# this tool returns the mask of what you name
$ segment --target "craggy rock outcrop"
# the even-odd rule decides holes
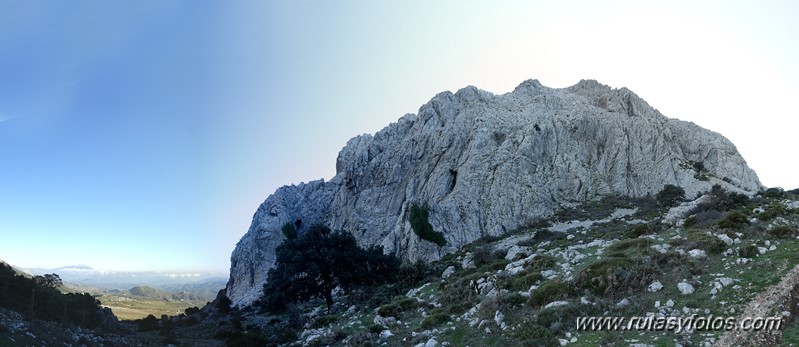
[[[763,188],[754,171],[749,168],[732,143],[721,135],[687,122],[667,118],[626,88],[612,89],[595,81],[583,81],[569,88],[555,89],[544,87],[536,80],[527,80],[510,93],[497,95],[470,86],[453,93],[443,92],[421,107],[418,113],[406,115],[374,135],[362,135],[351,139],[338,155],[335,177],[328,181],[318,181],[280,188],[258,208],[249,231],[238,244],[231,257],[231,275],[227,288],[228,294],[236,305],[249,304],[259,296],[267,271],[275,262],[274,248],[285,239],[279,228],[286,223],[301,220],[300,231],[315,223],[325,223],[332,228],[350,231],[362,245],[382,245],[385,251],[409,260],[433,260],[485,235],[495,235],[524,226],[541,217],[547,216],[564,203],[580,202],[611,194],[638,196],[658,193],[666,183],[682,186],[690,198],[718,183],[727,189],[751,194]],[[408,221],[411,204],[429,205],[429,222],[448,242],[442,247],[421,239],[414,233]]]

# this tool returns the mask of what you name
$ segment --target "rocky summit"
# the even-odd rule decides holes
[[[531,224],[561,208],[611,195],[639,197],[657,193],[667,184],[682,187],[689,198],[718,184],[727,190],[751,195],[764,188],[729,139],[689,122],[667,118],[627,88],[614,89],[589,79],[563,89],[547,88],[536,80],[525,81],[510,93],[498,95],[469,86],[455,93],[441,92],[413,114],[407,114],[374,135],[361,135],[349,140],[337,157],[336,174],[332,179],[281,187],[258,207],[249,229],[233,251],[227,294],[236,305],[248,305],[260,296],[266,275],[275,262],[275,248],[286,238],[280,228],[290,222],[301,233],[316,222],[351,232],[362,246],[377,245],[407,261],[436,259],[486,235],[499,235]],[[420,238],[409,220],[413,209],[427,211],[427,223],[446,241],[436,243]]]

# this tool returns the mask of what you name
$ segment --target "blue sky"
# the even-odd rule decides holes
[[[508,92],[525,79],[536,78],[549,87],[567,87],[587,77],[618,88],[627,86],[667,116],[694,122],[730,137],[766,186],[799,187],[796,161],[791,159],[797,122],[795,101],[799,91],[799,21],[799,7],[790,1],[737,2],[545,1],[338,2],[324,1],[287,2],[95,1],[0,1],[0,258],[22,267],[55,267],[72,264],[127,270],[227,270],[234,245],[245,232],[258,205],[280,185],[333,177],[337,153],[352,135],[375,132],[406,113],[413,113],[436,93],[472,85],[496,93]]]

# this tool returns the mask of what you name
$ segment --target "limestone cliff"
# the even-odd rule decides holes
[[[227,288],[228,295],[236,305],[247,305],[259,296],[268,270],[275,262],[274,248],[285,239],[280,229],[287,222],[302,221],[300,231],[315,223],[325,223],[332,228],[350,231],[362,245],[382,245],[386,251],[408,260],[433,260],[485,235],[496,235],[525,225],[538,218],[547,216],[563,204],[590,200],[609,194],[640,196],[657,193],[666,183],[682,186],[690,198],[718,183],[727,189],[751,194],[763,188],[754,171],[749,168],[732,143],[721,135],[687,122],[667,118],[626,88],[612,89],[595,81],[583,81],[569,88],[555,89],[542,86],[537,80],[527,80],[510,93],[497,95],[469,86],[454,93],[442,92],[421,107],[418,113],[405,115],[374,135],[362,135],[351,139],[339,154],[334,178],[280,188],[258,208],[248,231],[237,245],[231,257],[231,275]],[[411,204],[427,204],[430,208],[429,222],[448,242],[442,247],[421,239],[414,233],[407,219]]]

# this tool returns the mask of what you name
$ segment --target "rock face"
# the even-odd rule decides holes
[[[497,95],[470,86],[453,93],[443,92],[421,107],[418,114],[407,114],[374,135],[362,135],[351,139],[339,154],[334,178],[280,188],[258,207],[249,230],[237,245],[231,257],[231,275],[226,292],[236,305],[247,305],[259,296],[268,271],[275,263],[275,247],[285,240],[280,228],[286,223],[300,221],[299,233],[314,223],[325,223],[333,229],[350,231],[361,245],[382,245],[386,252],[395,254],[406,260],[433,260],[485,235],[495,235],[524,226],[551,213],[564,203],[581,202],[612,194],[639,196],[658,193],[666,183],[682,186],[690,198],[718,183],[728,190],[752,194],[762,188],[755,172],[749,168],[732,143],[721,135],[687,122],[666,118],[627,88],[612,89],[595,81],[583,81],[571,87],[560,89],[545,88],[536,80],[527,80],[510,93]],[[429,222],[448,242],[442,247],[421,239],[414,233],[408,220],[410,207],[414,204],[429,206]]]

